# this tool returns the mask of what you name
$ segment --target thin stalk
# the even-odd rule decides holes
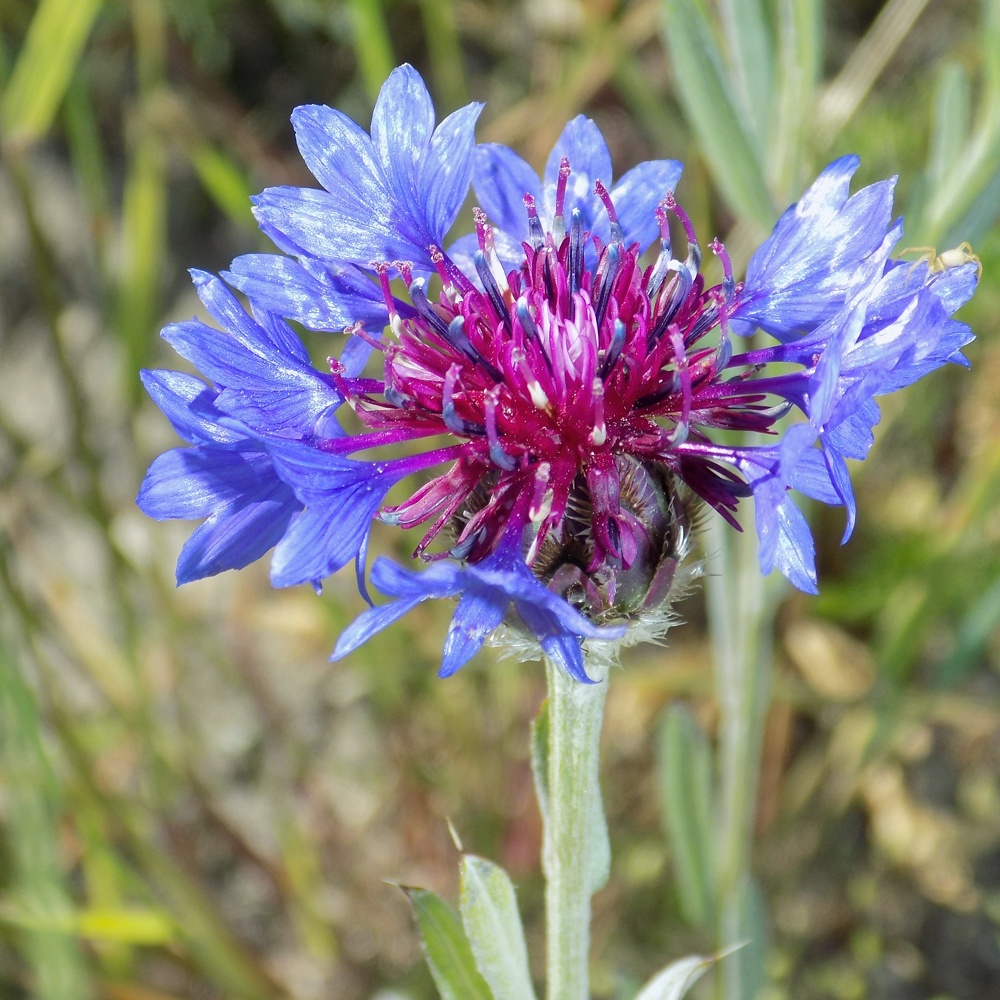
[[[558,666],[547,660],[548,718],[547,802],[543,803],[545,822],[542,863],[546,881],[547,965],[547,1000],[589,1000],[590,899],[595,887],[593,874],[596,857],[602,849],[603,824],[596,821],[596,806],[599,801],[599,744],[607,686],[607,666],[602,663],[587,663],[587,671],[596,683],[584,684],[570,677]]]
[[[710,627],[715,656],[715,679],[719,718],[716,867],[717,946],[722,950],[748,942],[760,944],[765,928],[748,926],[751,885],[751,852],[764,720],[770,699],[771,663],[768,626],[773,606],[757,565],[755,537],[710,530],[709,550],[713,552],[707,576]],[[737,952],[720,967],[716,994],[719,1000],[751,1000],[760,972],[755,961],[760,949],[752,947]]]

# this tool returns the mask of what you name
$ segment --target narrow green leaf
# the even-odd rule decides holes
[[[162,912],[145,908],[133,907],[74,909],[68,905],[60,910],[40,910],[15,904],[4,906],[0,911],[0,922],[26,930],[53,934],[72,935],[101,941],[148,945],[163,945],[172,943],[175,938],[173,922]]]
[[[60,1000],[90,997],[83,960],[77,941],[71,935],[72,908],[60,860],[58,804],[60,793],[43,746],[40,721],[34,700],[4,636],[0,633],[0,773],[4,774],[5,824],[8,869],[4,881],[9,883],[8,907],[30,919],[20,923],[24,933],[25,951],[34,981],[31,995],[39,1000]]]
[[[253,193],[244,174],[226,155],[207,143],[196,143],[188,150],[191,162],[205,190],[224,214],[236,224],[255,231],[256,225],[251,210],[251,197]]]
[[[765,905],[758,887],[750,877],[746,877],[736,889],[735,905],[725,907],[719,936],[722,941],[731,943],[732,955],[719,965],[718,976],[722,980],[721,996],[757,998],[766,980],[766,963],[768,951],[768,919]]]
[[[422,946],[427,963],[442,1000],[493,1000],[490,991],[478,970],[474,956],[458,915],[448,904],[434,893],[424,889],[401,887],[409,900],[420,931]]]
[[[779,73],[777,88],[777,105],[766,156],[771,189],[779,195],[779,202],[783,202],[794,196],[801,184],[803,170],[806,165],[805,148],[815,106],[815,97],[822,67],[822,9],[820,0],[779,0],[778,15]]]
[[[108,186],[109,173],[105,160],[93,101],[83,74],[77,72],[68,87],[63,105],[62,123],[70,154],[75,176],[83,196],[89,216],[89,225],[105,291],[110,285],[108,270],[108,248],[113,230],[110,193]]]
[[[637,995],[636,1000],[680,1000],[687,992],[704,974],[714,961],[712,957],[689,956],[673,963],[655,976]]]
[[[982,591],[980,597],[965,614],[958,628],[956,648],[949,658],[938,668],[936,680],[940,686],[949,686],[961,680],[972,670],[980,665],[982,651],[995,633],[1000,621],[1000,576]]]
[[[131,159],[124,189],[122,226],[124,249],[118,304],[118,329],[126,350],[126,377],[134,398],[138,396],[139,382],[134,373],[146,365],[150,346],[153,342],[163,279],[163,260],[165,251],[167,202],[165,157],[159,136],[151,132],[143,136]]]
[[[983,0],[983,26],[980,35],[980,48],[982,59],[985,90],[984,103],[995,108],[1000,101],[1000,0]]]
[[[140,394],[140,383],[134,372],[146,365],[159,317],[167,238],[167,220],[166,132],[160,115],[156,114],[158,90],[164,85],[167,47],[167,24],[163,0],[132,0],[130,7],[135,53],[135,68],[139,97],[132,130],[122,206],[122,265],[119,277],[117,309],[117,327],[126,351],[124,371],[130,403],[136,403]]]
[[[991,235],[1000,216],[1000,167],[984,183],[978,195],[963,213],[950,221],[944,231],[944,236],[936,242],[942,248],[950,248],[962,241],[969,241],[975,249],[984,239]],[[997,150],[997,162],[1000,163],[1000,148]]]
[[[673,855],[682,911],[692,925],[704,927],[712,923],[715,895],[715,883],[713,867],[714,829],[712,822],[712,749],[687,707],[672,703],[663,715],[658,734],[658,772],[662,821]]]
[[[24,45],[17,58],[0,107],[0,114],[7,141],[20,145],[36,141],[46,134],[62,100],[101,5],[101,0],[40,0],[29,28]]]
[[[697,136],[716,184],[734,209],[768,227],[774,223],[775,211],[764,179],[762,164],[729,88],[720,50],[704,12],[694,0],[664,0],[663,9],[665,36],[674,70],[678,94],[690,127]]]
[[[527,951],[513,885],[507,873],[498,865],[473,855],[464,855],[461,865],[460,908],[463,924],[480,972],[492,991],[495,1000],[532,1000],[535,996],[529,972]]]
[[[354,29],[354,47],[366,89],[373,101],[377,96],[382,84],[394,68],[395,60],[384,11],[382,0],[349,0]]]
[[[971,129],[947,175],[937,187],[928,192],[928,205],[921,219],[920,237],[931,244],[936,244],[962,219],[968,215],[992,182],[1000,155],[1000,0],[985,0],[982,25],[978,38],[982,68],[980,95]]]
[[[736,98],[748,125],[748,132],[754,142],[759,158],[762,163],[769,135],[769,123],[774,95],[772,39],[761,0],[720,0],[719,10],[728,56],[730,91]]]
[[[443,102],[444,106],[450,109],[465,103],[469,99],[462,58],[462,49],[456,19],[454,0],[419,0],[435,93]]]
[[[950,61],[942,65],[937,81],[933,109],[933,124],[928,158],[927,177],[929,191],[933,194],[944,184],[949,173],[963,152],[967,134],[969,121],[970,88],[968,78],[964,69],[960,64]]]

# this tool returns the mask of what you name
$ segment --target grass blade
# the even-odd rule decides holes
[[[385,17],[382,0],[351,0],[350,5],[354,30],[354,48],[367,93],[374,102],[382,86],[394,67],[395,59]]]
[[[805,164],[805,148],[822,67],[822,6],[819,0],[779,0],[778,32],[779,62],[777,106],[767,156],[768,175],[773,189],[782,203],[794,196],[800,188]]]
[[[729,62],[731,91],[740,103],[761,161],[766,150],[774,94],[772,41],[761,0],[720,0],[720,14]]]
[[[935,192],[944,184],[949,173],[960,157],[966,140],[969,121],[970,95],[969,81],[963,66],[954,62],[947,62],[941,68],[937,83],[934,101],[933,128],[928,159],[928,182],[930,191]]]
[[[90,997],[87,975],[76,939],[72,935],[72,910],[59,860],[57,802],[59,794],[42,745],[37,709],[4,637],[0,634],[0,770],[4,774],[6,835],[11,857],[14,893],[9,902],[25,919],[21,922],[34,981],[32,996],[40,1000]]]
[[[695,926],[704,927],[710,925],[714,908],[715,888],[712,862],[714,843],[712,819],[712,769],[711,750],[705,736],[687,708],[677,703],[669,706],[663,717],[658,734],[658,770],[662,819],[674,860],[682,911],[686,919]]]
[[[101,0],[41,0],[30,25],[24,45],[16,60],[0,109],[6,140],[16,146],[30,145],[46,134],[61,103],[101,5]]]
[[[233,222],[251,232],[256,232],[257,227],[251,211],[251,197],[253,192],[243,172],[222,152],[207,142],[196,142],[189,147],[188,155],[203,187],[219,209]]]
[[[734,209],[768,227],[773,224],[775,213],[762,171],[761,159],[744,126],[742,115],[733,99],[719,48],[703,10],[692,0],[665,0],[663,7],[665,37],[674,69],[677,91],[690,126],[700,142],[716,184]]]

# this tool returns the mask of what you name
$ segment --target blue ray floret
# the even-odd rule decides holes
[[[321,105],[298,107],[292,117],[301,156],[324,189],[289,187],[269,188],[254,199],[254,212],[262,228],[282,251],[306,259],[364,265],[373,260],[408,260],[430,268],[429,246],[441,245],[464,200],[471,176],[475,125],[482,106],[473,103],[453,113],[436,127],[433,105],[422,79],[410,66],[394,69],[375,102],[370,135],[340,111]]]
[[[784,213],[738,283],[723,245],[713,240],[724,280],[708,287],[694,225],[673,196],[682,165],[669,159],[639,164],[613,184],[611,156],[596,124],[581,116],[565,126],[541,177],[511,149],[495,144],[475,146],[473,132],[480,105],[469,105],[437,124],[426,88],[414,70],[401,66],[381,89],[369,134],[337,110],[312,105],[292,115],[300,150],[323,189],[270,188],[255,200],[256,217],[283,253],[240,256],[223,276],[251,302],[245,310],[221,280],[194,271],[198,291],[219,329],[196,320],[167,327],[163,336],[211,382],[171,372],[144,373],[147,389],[189,446],[156,459],[139,494],[140,507],[156,518],[206,518],[180,554],[179,582],[246,565],[274,548],[270,575],[275,586],[320,582],[354,559],[361,589],[372,523],[425,530],[414,555],[430,566],[418,572],[377,558],[370,579],[390,601],[365,611],[342,635],[334,655],[343,656],[424,601],[443,597],[458,602],[443,653],[442,676],[458,670],[501,626],[527,636],[574,677],[586,681],[581,644],[617,640],[670,598],[687,550],[695,504],[705,505],[738,529],[741,502],[752,495],[762,573],[776,568],[801,590],[816,592],[815,545],[796,496],[846,508],[846,541],[857,517],[847,462],[866,458],[880,414],[876,400],[963,356],[972,331],[952,316],[976,290],[978,260],[939,258],[910,263],[891,256],[903,232],[892,214],[892,180],[849,193],[858,158],[841,157]],[[337,357],[318,369],[285,320],[349,335]],[[475,234],[446,243],[470,183],[476,191]],[[350,435],[339,418],[347,406],[364,428]],[[671,218],[685,234],[683,253],[673,252]]]

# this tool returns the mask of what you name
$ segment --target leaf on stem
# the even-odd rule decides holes
[[[473,855],[464,855],[461,864],[460,909],[463,923],[478,968],[496,1000],[534,1000],[535,996],[530,977],[526,946],[513,885],[507,873],[498,865]]]
[[[673,963],[653,977],[639,993],[635,1000],[680,1000],[714,962],[715,957],[689,956]]]
[[[491,993],[476,965],[476,961],[458,915],[445,901],[429,890],[400,886],[410,903],[420,931],[422,947],[431,974],[442,1000],[492,1000]]]

